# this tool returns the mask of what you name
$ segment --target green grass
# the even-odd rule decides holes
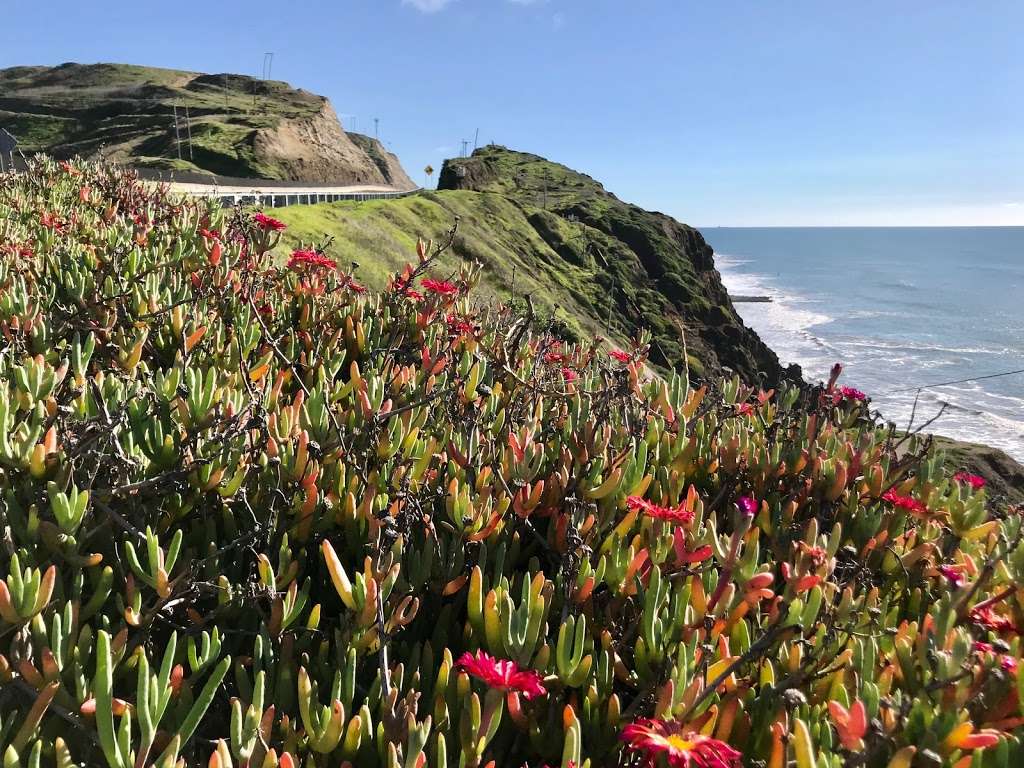
[[[344,268],[357,261],[357,278],[373,287],[382,287],[388,276],[416,259],[416,238],[442,243],[458,216],[457,235],[452,248],[444,254],[433,271],[440,277],[456,272],[463,261],[475,261],[483,264],[481,295],[504,301],[529,294],[539,312],[564,324],[573,337],[586,338],[601,335],[625,339],[628,329],[613,318],[611,328],[598,287],[598,268],[578,266],[563,259],[531,224],[529,213],[513,201],[498,194],[463,191],[441,191],[395,200],[380,200],[361,203],[349,202],[290,207],[273,212],[289,225],[280,247],[282,254],[295,247],[324,244],[326,235],[331,240],[323,249]]]
[[[259,162],[251,142],[255,130],[275,128],[283,119],[311,118],[324,106],[323,98],[277,81],[265,81],[238,75],[203,75],[191,72],[122,64],[70,65],[55,67],[17,67],[0,70],[0,92],[4,100],[4,110],[0,112],[0,125],[17,137],[24,152],[44,151],[61,158],[78,154],[86,156],[99,155],[144,166],[206,171],[225,175],[274,179],[287,177],[285,169],[274,163]],[[178,108],[181,127],[184,131],[184,108],[189,108],[193,142],[193,162],[178,162],[174,120],[174,104]]]
[[[470,157],[446,162],[441,174],[441,190],[401,199],[288,208],[274,213],[290,224],[281,251],[300,245],[319,245],[345,269],[354,260],[358,277],[372,287],[381,287],[387,276],[415,258],[415,238],[441,240],[457,218],[459,222],[457,241],[435,270],[442,276],[455,271],[463,259],[482,263],[483,294],[503,300],[530,295],[538,311],[557,320],[571,338],[588,339],[600,335],[620,343],[646,327],[655,336],[650,359],[658,366],[684,367],[682,326],[685,330],[690,371],[713,377],[725,366],[753,381],[761,370],[774,382],[782,373],[776,357],[737,319],[700,233],[662,214],[652,213],[620,201],[590,177],[537,156],[486,146]]]

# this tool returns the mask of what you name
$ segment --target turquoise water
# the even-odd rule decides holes
[[[835,361],[845,364],[844,382],[867,392],[884,416],[904,428],[909,422],[918,386],[1024,369],[1024,227],[982,228],[718,228],[701,230],[716,252],[716,263],[728,288],[733,295],[772,295],[773,304],[737,303],[739,313],[777,353],[784,363],[800,363],[809,379],[824,379]],[[945,410],[930,429],[938,434],[993,445],[1024,462],[1024,374],[923,389],[920,393],[915,425]]]

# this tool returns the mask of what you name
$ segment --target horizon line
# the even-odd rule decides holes
[[[689,225],[698,230],[705,229],[954,229],[1024,229],[1024,224],[833,224],[782,224],[760,225],[740,225],[728,224],[726,225]]]

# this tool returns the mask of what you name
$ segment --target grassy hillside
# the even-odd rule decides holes
[[[281,82],[228,74],[211,74],[119,64],[66,64],[56,67],[17,67],[0,70],[0,125],[17,137],[23,153],[46,152],[62,159],[73,156],[94,157],[139,166],[256,178],[372,182],[411,186],[395,160],[374,140],[361,137],[357,145],[344,133],[327,99]],[[324,169],[339,178],[319,178]],[[175,128],[175,106],[178,111],[178,132]]]
[[[447,163],[441,175],[441,190],[396,201],[327,204],[282,210],[276,213],[290,225],[282,247],[319,241],[326,232],[332,239],[323,248],[340,262],[359,261],[358,275],[373,288],[382,285],[386,274],[410,259],[417,236],[438,240],[458,219],[460,232],[444,266],[453,270],[460,260],[471,259],[484,263],[485,292],[503,299],[530,295],[539,310],[554,317],[575,337],[629,337],[641,326],[652,330],[655,340],[651,356],[656,365],[682,367],[684,342],[678,327],[685,327],[691,369],[699,375],[731,368],[753,382],[760,374],[773,383],[785,374],[776,357],[737,317],[713,264],[712,251],[695,230],[661,214],[648,212],[617,199],[591,178],[539,157],[490,146],[464,159]]]

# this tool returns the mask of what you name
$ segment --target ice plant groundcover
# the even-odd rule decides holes
[[[404,766],[800,766],[1020,766],[1024,688],[1019,679],[1024,563],[1020,512],[991,500],[980,478],[950,474],[923,442],[880,426],[864,393],[837,387],[838,370],[824,386],[760,391],[733,380],[696,383],[646,367],[646,340],[555,339],[527,305],[502,306],[473,299],[479,266],[456,264],[445,245],[421,244],[382,290],[367,290],[319,243],[283,250],[281,221],[174,197],[111,169],[38,160],[27,173],[0,179],[0,738],[3,766]]]

